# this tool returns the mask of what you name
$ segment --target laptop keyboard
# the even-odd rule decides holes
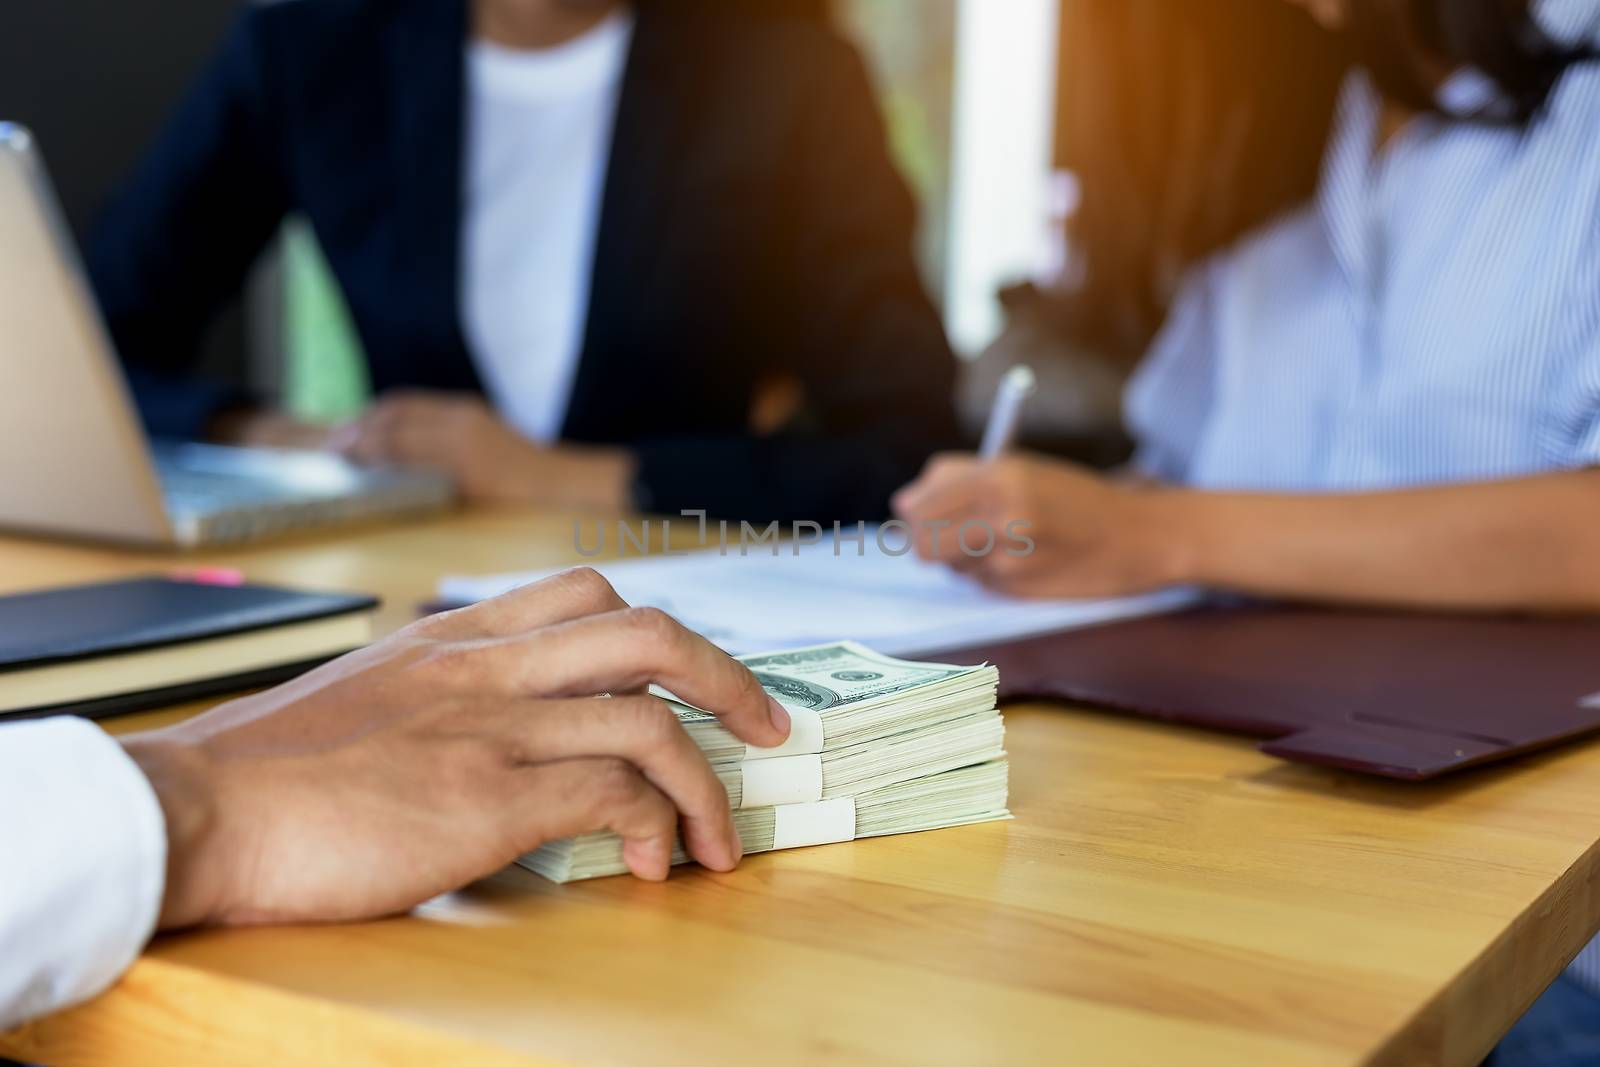
[[[447,504],[453,495],[446,479],[420,472],[360,471],[335,458],[312,454],[250,452],[197,444],[160,444],[152,448],[166,504],[181,544],[226,543],[370,518],[436,509]]]
[[[168,467],[160,471],[164,496],[172,510],[193,513],[209,513],[295,501],[310,500],[309,496],[267,482],[225,474]]]

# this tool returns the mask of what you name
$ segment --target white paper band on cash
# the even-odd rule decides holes
[[[822,760],[818,754],[800,754],[791,756],[747,761],[741,765],[743,781],[741,807],[748,808],[810,803],[821,799],[823,787]]]
[[[758,760],[802,754],[821,753],[824,747],[824,736],[821,715],[813,709],[784,705],[790,716],[792,725],[789,737],[782,745],[765,748],[747,745],[745,759]]]
[[[782,849],[849,841],[855,839],[856,813],[854,798],[846,797],[811,803],[780,806],[774,808],[775,819],[773,849]]]

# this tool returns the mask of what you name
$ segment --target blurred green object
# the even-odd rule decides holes
[[[283,400],[286,411],[299,418],[315,422],[339,422],[361,413],[371,396],[366,356],[340,288],[308,224],[297,219],[286,224],[283,235],[284,349],[285,367]]]

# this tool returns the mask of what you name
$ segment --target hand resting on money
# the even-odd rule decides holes
[[[168,873],[160,925],[351,920],[394,913],[494,871],[550,840],[605,828],[625,839],[627,867],[643,879],[664,879],[678,833],[694,858],[715,869],[732,869],[741,853],[725,789],[665,703],[645,693],[657,683],[719,717],[727,729],[751,745],[776,746],[788,736],[789,717],[743,666],[655,609],[629,609],[595,572],[579,569],[457,612],[435,616],[275,689],[229,703],[174,727],[124,738],[125,748],[151,780],[168,825]]]

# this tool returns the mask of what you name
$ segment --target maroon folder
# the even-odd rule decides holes
[[[1565,741],[1600,728],[1600,618],[1547,619],[1405,614],[1252,605],[1206,608],[1028,639],[1002,646],[942,653],[947,660],[996,663],[1006,698],[1048,697],[1266,738],[1261,750],[1287,759],[1350,769],[1393,778],[1421,780]]]

